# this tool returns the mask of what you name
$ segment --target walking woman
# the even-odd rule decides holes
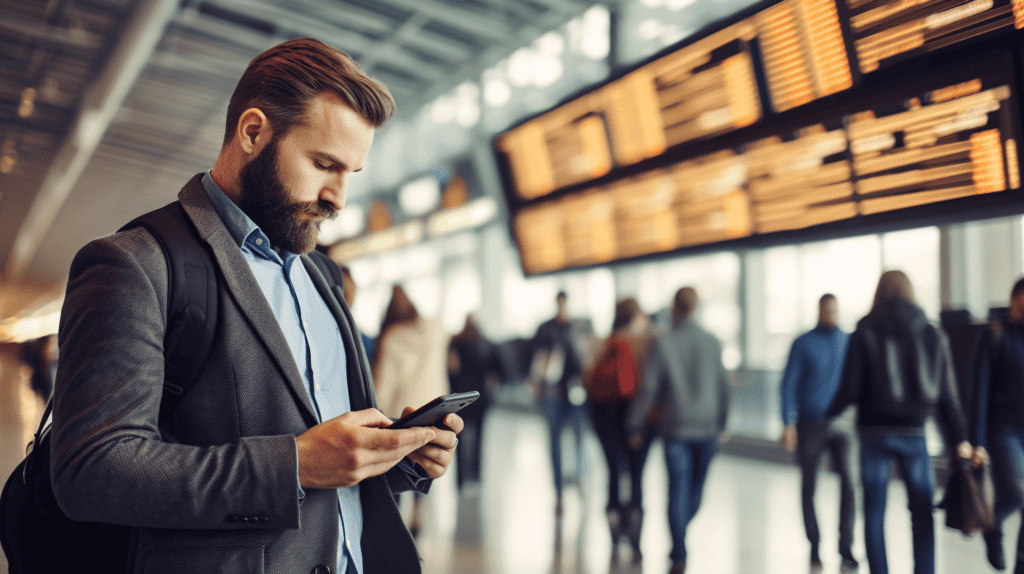
[[[914,574],[934,574],[933,470],[924,435],[924,422],[933,410],[950,446],[955,445],[955,454],[968,459],[974,453],[966,438],[965,422],[958,397],[947,341],[941,332],[930,324],[915,299],[909,278],[902,271],[887,271],[880,277],[871,312],[859,322],[850,340],[841,386],[827,416],[836,416],[852,403],[857,406],[857,424],[861,445],[861,467],[864,495],[865,541],[870,574],[888,574],[884,534],[884,516],[891,463],[895,460],[907,489],[911,516],[914,565]]]
[[[392,298],[386,310],[378,338],[377,352],[372,367],[373,380],[380,410],[387,416],[394,418],[400,417],[405,406],[416,408],[449,391],[447,364],[449,337],[438,320],[422,318],[401,286],[395,285],[392,291]],[[414,500],[413,513],[409,528],[414,537],[418,534],[422,522],[421,518],[422,494],[417,493]]]
[[[640,378],[640,365],[651,338],[650,322],[634,298],[619,300],[616,306],[611,335],[602,345],[597,355],[598,359],[585,378],[594,429],[600,441],[609,469],[607,514],[611,531],[613,556],[617,556],[619,538],[627,537],[633,549],[634,563],[640,560],[640,535],[642,519],[642,472],[653,432],[650,427],[642,433],[642,440],[637,449],[630,448],[626,427],[626,415]],[[624,469],[628,471],[630,482],[630,496],[624,501],[620,494],[620,477]]]

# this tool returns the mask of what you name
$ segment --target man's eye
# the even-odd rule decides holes
[[[323,164],[320,162],[314,162],[316,167],[321,170],[328,170],[331,166]]]

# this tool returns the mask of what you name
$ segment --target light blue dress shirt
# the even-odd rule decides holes
[[[280,326],[304,381],[305,387],[321,422],[351,411],[346,368],[346,358],[340,331],[333,315],[315,287],[298,255],[287,252],[277,253],[264,233],[218,186],[209,171],[202,177],[202,184],[216,211],[241,250],[269,304]],[[364,571],[361,546],[363,523],[359,484],[352,487],[337,489],[339,504],[339,546],[337,572],[346,574],[351,565],[358,574]]]

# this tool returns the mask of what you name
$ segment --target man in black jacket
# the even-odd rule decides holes
[[[978,447],[979,455],[976,464],[985,462],[988,455],[986,448],[991,451],[992,471],[996,493],[995,515],[996,529],[984,534],[989,563],[997,570],[1005,570],[1005,562],[1002,540],[1002,524],[1008,516],[1019,510],[1024,503],[1024,277],[1015,283],[1011,292],[1009,321],[993,322],[991,329],[980,340],[975,357],[975,374],[970,429],[972,442]],[[1020,528],[1018,539],[1014,574],[1024,574],[1024,528]]]

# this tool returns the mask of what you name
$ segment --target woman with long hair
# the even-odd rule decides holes
[[[841,386],[827,416],[836,416],[852,403],[857,406],[857,424],[861,445],[861,470],[864,495],[865,541],[870,574],[888,573],[884,534],[884,516],[891,463],[895,460],[907,489],[911,516],[914,565],[914,574],[934,574],[933,470],[924,435],[924,422],[933,411],[953,452],[963,458],[970,458],[974,452],[966,437],[966,426],[957,392],[948,344],[943,334],[930,323],[916,302],[910,280],[903,271],[886,271],[880,278],[870,313],[860,321],[850,340]]]
[[[598,359],[585,376],[593,425],[602,447],[609,470],[607,513],[611,532],[613,556],[617,556],[619,538],[627,537],[633,549],[634,562],[640,559],[640,535],[642,519],[642,472],[653,432],[650,428],[643,436],[641,444],[635,449],[630,447],[626,427],[626,415],[640,379],[640,363],[651,338],[650,320],[633,297],[617,301],[611,335],[602,344],[597,354]],[[625,469],[630,479],[630,495],[624,501],[620,493],[620,478]]]
[[[377,350],[372,369],[373,378],[379,409],[387,416],[398,419],[405,407],[418,408],[436,397],[450,392],[446,368],[449,337],[442,328],[438,320],[421,317],[409,297],[401,286],[395,285],[392,290],[392,296],[383,318],[378,338]],[[418,533],[421,522],[421,495],[416,495],[410,529],[414,536]]]

